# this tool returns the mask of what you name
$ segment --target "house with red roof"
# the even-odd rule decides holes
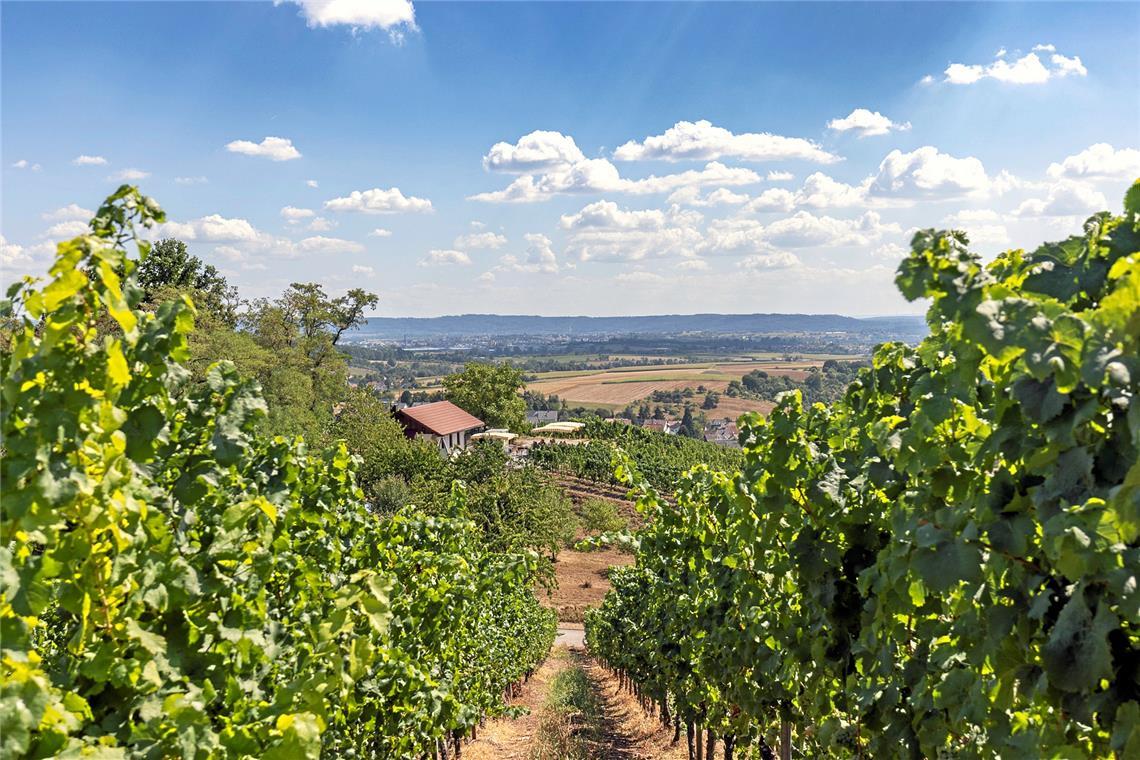
[[[449,454],[453,451],[464,448],[471,434],[485,426],[482,421],[447,400],[402,408],[396,411],[395,416],[408,438],[418,438],[430,440],[437,444],[443,454]]]

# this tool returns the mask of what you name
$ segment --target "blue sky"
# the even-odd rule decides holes
[[[166,207],[172,222],[156,233],[186,238],[194,253],[220,267],[246,297],[272,296],[293,281],[320,281],[333,294],[360,285],[379,293],[383,315],[430,315],[466,312],[593,314],[786,311],[880,314],[916,311],[894,292],[892,273],[915,227],[963,227],[985,255],[1072,234],[1091,210],[1118,209],[1124,189],[1140,171],[1140,6],[1131,4],[739,3],[409,3],[405,1],[0,3],[3,279],[46,270],[54,241],[77,233],[85,213],[126,178]]]

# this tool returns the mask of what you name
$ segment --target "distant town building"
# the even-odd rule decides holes
[[[704,440],[728,447],[739,448],[738,437],[738,429],[734,421],[728,418],[709,421],[706,425],[703,432]]]
[[[671,435],[675,435],[680,431],[682,424],[680,420],[668,420],[648,419],[642,422],[641,427],[653,431]]]
[[[558,421],[559,412],[555,410],[535,410],[526,412],[526,419],[527,423],[533,426],[539,426]]]
[[[443,453],[448,454],[455,450],[464,448],[471,433],[485,427],[483,422],[447,400],[398,409],[395,413],[395,418],[401,424],[407,437],[426,439],[435,442]]]

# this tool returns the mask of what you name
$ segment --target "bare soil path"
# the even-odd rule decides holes
[[[532,757],[531,750],[539,729],[541,711],[547,695],[550,682],[558,672],[571,665],[567,649],[556,645],[544,663],[522,687],[521,694],[511,701],[511,705],[526,708],[529,713],[514,719],[504,717],[488,721],[478,732],[478,739],[463,748],[462,757],[466,760],[528,760]]]
[[[682,760],[688,756],[684,742],[672,743],[673,732],[643,711],[633,696],[620,690],[616,679],[583,652],[578,654],[578,662],[590,680],[601,705],[600,723],[602,728],[600,740],[591,747],[590,757],[602,760]]]
[[[556,644],[547,660],[523,688],[521,693],[512,704],[529,708],[530,714],[515,719],[505,718],[489,721],[479,732],[479,739],[465,746],[462,753],[463,760],[560,760],[560,758],[545,757],[538,753],[543,710],[551,682],[562,669],[579,668],[585,674],[596,699],[598,715],[586,716],[577,724],[585,757],[600,760],[683,760],[686,756],[684,742],[672,744],[672,732],[642,710],[633,697],[619,689],[616,679],[595,662],[581,647]],[[561,629],[560,633],[569,633],[574,629]],[[588,724],[597,727],[590,731]]]

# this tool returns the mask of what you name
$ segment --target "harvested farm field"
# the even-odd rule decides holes
[[[596,403],[622,405],[633,403],[649,396],[655,391],[666,391],[681,390],[701,384],[716,391],[723,391],[727,386],[727,381],[691,380],[668,380],[607,382],[604,378],[607,373],[597,375],[528,384],[527,389],[549,395],[553,394],[572,402]]]
[[[727,417],[734,419],[747,412],[758,412],[766,416],[776,404],[769,401],[746,399],[722,396],[714,409],[705,411],[706,416],[711,419]]]
[[[647,398],[655,391],[673,391],[702,386],[709,390],[723,392],[731,380],[736,380],[755,370],[762,370],[772,375],[787,376],[800,381],[808,375],[808,368],[822,365],[822,360],[807,359],[787,362],[766,360],[739,362],[710,362],[682,365],[669,365],[614,369],[600,372],[558,373],[542,375],[527,384],[527,390],[557,396],[573,403],[623,406]],[[747,410],[761,410],[752,405]]]

